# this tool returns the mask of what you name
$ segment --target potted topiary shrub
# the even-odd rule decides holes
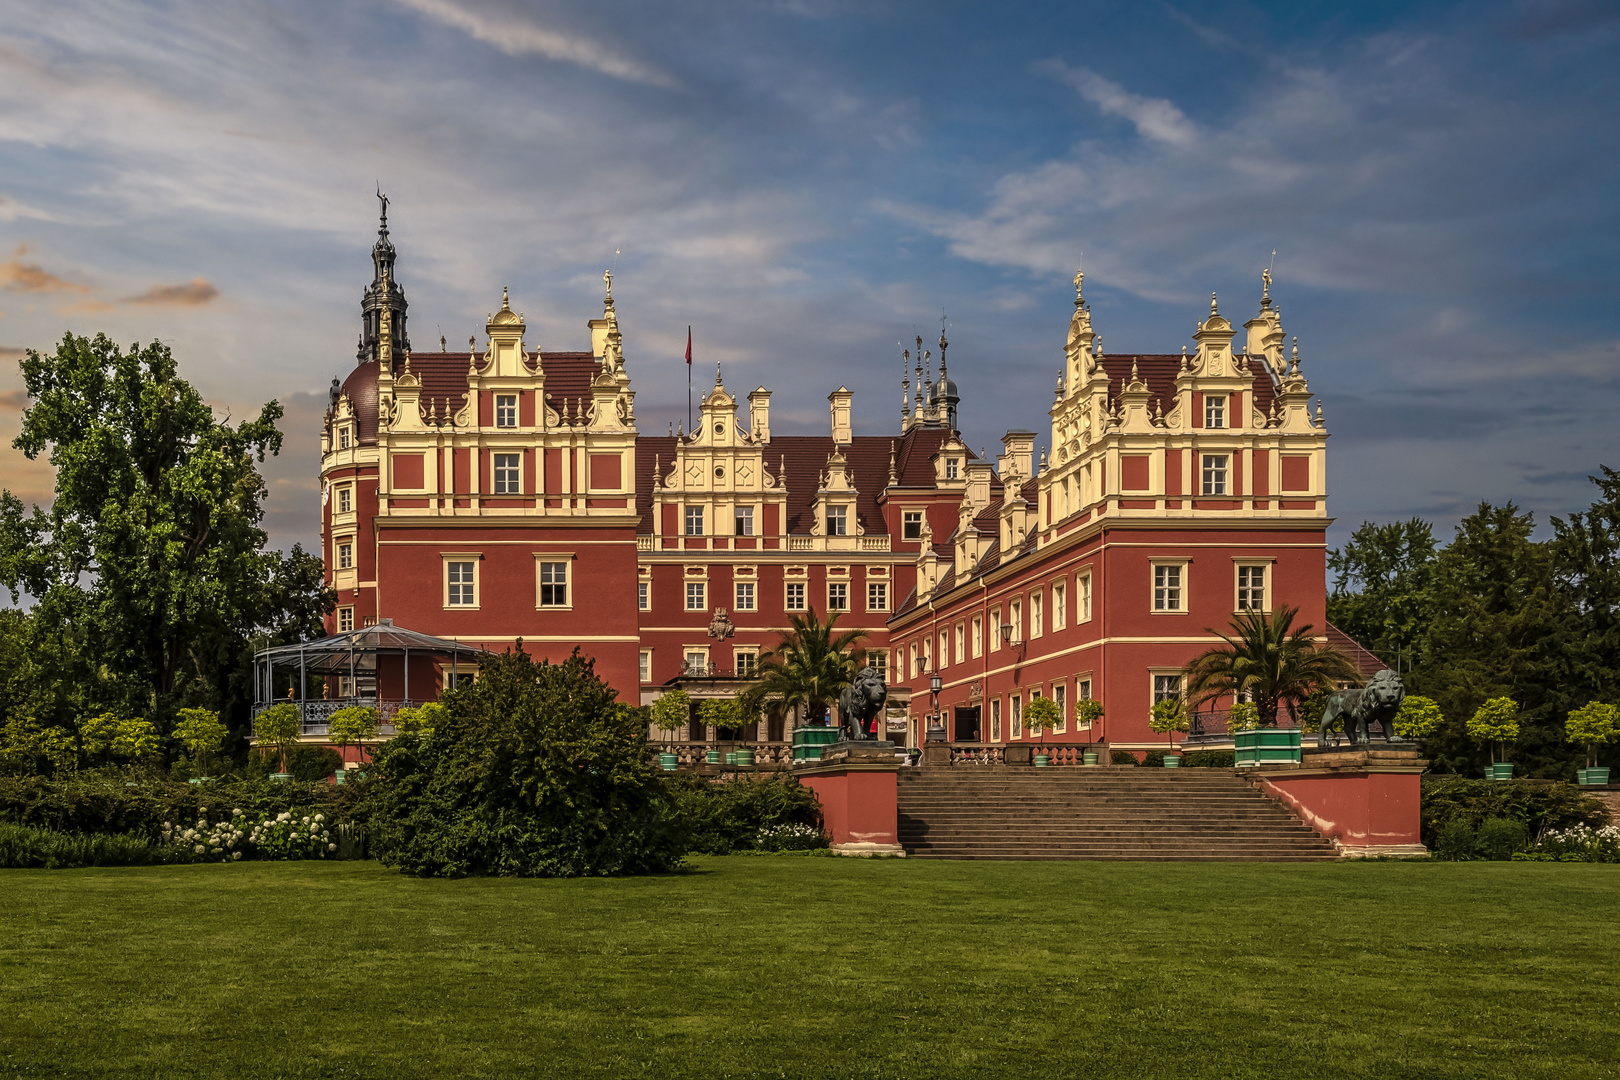
[[[1150,714],[1149,726],[1152,731],[1169,736],[1168,743],[1169,747],[1163,758],[1163,766],[1167,768],[1178,768],[1181,763],[1180,755],[1175,753],[1175,746],[1172,733],[1187,731],[1189,726],[1179,697],[1170,697],[1155,703]]]
[[[1490,699],[1480,706],[1467,723],[1467,734],[1477,742],[1485,743],[1494,747],[1489,778],[1500,781],[1510,780],[1512,776],[1512,764],[1505,761],[1497,761],[1497,757],[1505,757],[1505,744],[1515,740],[1519,733],[1518,715],[1520,707],[1513,699],[1503,696]]]
[[[1099,700],[1088,698],[1080,698],[1074,704],[1074,714],[1078,727],[1089,728],[1104,717],[1104,708]],[[1095,750],[1085,750],[1083,754],[1083,765],[1088,766],[1097,766],[1099,762],[1099,753]]]
[[[739,702],[735,698],[725,699],[707,699],[699,705],[699,717],[702,722],[715,728],[717,735],[721,729],[734,729],[744,726],[744,712]],[[741,747],[727,754],[726,764],[753,766],[754,753],[752,748]],[[706,759],[709,763],[719,763],[720,751],[716,749],[707,752]]]
[[[672,742],[676,730],[690,722],[690,697],[685,690],[676,689],[665,693],[653,703],[651,713],[653,726],[666,734],[666,741]],[[659,753],[661,769],[674,772],[678,765],[678,755],[667,749]]]
[[[208,765],[221,749],[228,730],[216,712],[199,708],[183,708],[178,711],[173,735],[190,754],[198,773],[196,781],[200,783],[210,779],[205,773]]]
[[[297,746],[302,726],[301,712],[295,704],[284,702],[266,709],[254,718],[254,735],[259,744],[274,750],[279,756],[281,771],[270,776],[273,780],[292,780],[292,775],[287,770],[287,755]]]
[[[356,745],[359,756],[359,764],[365,764],[365,743],[367,739],[376,740],[378,733],[377,710],[371,707],[359,706],[350,706],[333,713],[329,719],[328,730],[329,738],[343,756],[345,764],[336,770],[336,782],[340,784],[345,781],[347,770],[347,758],[343,751],[348,745]]]
[[[1585,744],[1588,767],[1578,770],[1578,783],[1582,785],[1606,785],[1609,780],[1609,768],[1597,766],[1596,748],[1615,739],[1620,733],[1620,709],[1611,704],[1592,701],[1581,708],[1570,712],[1566,720],[1566,737],[1571,742]]]
[[[1433,733],[1444,723],[1444,717],[1438,705],[1433,699],[1418,695],[1407,695],[1393,720],[1395,732],[1400,737],[1410,739],[1421,739]]]
[[[396,734],[402,735],[409,734],[425,739],[432,737],[436,729],[442,725],[446,714],[445,706],[439,702],[427,702],[420,706],[406,706],[397,710],[391,720]]]
[[[1038,738],[1043,731],[1054,729],[1062,718],[1061,712],[1056,703],[1050,698],[1042,696],[1032,698],[1024,712],[1023,717],[1025,724],[1032,735]],[[1042,752],[1045,748],[1038,748],[1033,760],[1036,767],[1048,767],[1050,763],[1050,753]]]

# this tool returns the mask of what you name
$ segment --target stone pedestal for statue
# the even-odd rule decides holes
[[[1355,857],[1427,855],[1420,836],[1421,802],[1420,778],[1428,764],[1415,749],[1396,745],[1376,748],[1304,749],[1300,763],[1266,763],[1242,771],[1245,776],[1334,843],[1345,856]]]
[[[873,740],[835,742],[824,749],[820,760],[798,764],[793,774],[817,795],[834,854],[855,856],[905,855],[898,839],[897,777],[901,764],[892,742]]]

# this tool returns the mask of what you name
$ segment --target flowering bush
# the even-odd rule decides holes
[[[190,827],[164,822],[160,830],[160,842],[168,848],[175,861],[236,861],[246,858],[286,860],[336,857],[340,849],[323,813],[300,816],[287,812],[249,816],[236,808],[229,817],[211,824],[205,810]]]
[[[757,846],[764,851],[794,851],[826,848],[830,845],[827,837],[818,827],[800,823],[791,823],[761,828],[757,835]]]
[[[1515,860],[1571,862],[1620,863],[1620,827],[1609,825],[1596,828],[1579,824],[1564,830],[1548,830],[1531,846],[1530,851],[1514,855]]]

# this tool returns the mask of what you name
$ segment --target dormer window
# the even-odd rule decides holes
[[[495,419],[496,427],[501,428],[517,428],[517,395],[496,395]]]
[[[1202,493],[1207,496],[1219,496],[1228,494],[1227,476],[1228,472],[1228,455],[1220,455],[1204,454],[1202,458]]]
[[[705,535],[704,524],[704,507],[698,506],[686,506],[684,515],[685,529],[685,536],[701,536]]]
[[[339,449],[347,449],[351,447],[351,429],[346,425],[339,428]]]
[[[848,507],[835,506],[828,509],[826,522],[827,526],[827,536],[848,536],[847,528],[848,520]]]
[[[1204,400],[1205,408],[1205,428],[1226,428],[1226,396],[1206,396]]]
[[[945,479],[950,480],[954,480],[958,478],[959,466],[959,460],[953,457],[946,460]]]
[[[903,531],[902,535],[904,540],[919,540],[922,534],[923,512],[919,511],[904,511],[903,516]]]

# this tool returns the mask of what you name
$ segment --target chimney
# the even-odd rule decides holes
[[[963,518],[970,520],[989,505],[993,469],[989,462],[981,460],[973,460],[966,465],[967,483],[963,500],[964,506]]]
[[[1032,475],[1032,462],[1035,433],[1031,431],[1012,430],[1005,433],[1003,439],[1003,451],[998,461],[998,470],[1003,480],[1014,474],[1022,480],[1029,480]]]
[[[849,445],[852,441],[851,420],[850,416],[851,408],[852,392],[842,386],[837,390],[830,394],[828,398],[831,412],[831,438],[837,446]]]
[[[761,386],[748,395],[750,410],[750,428],[755,441],[765,444],[770,443],[770,429],[769,408],[771,392]]]

